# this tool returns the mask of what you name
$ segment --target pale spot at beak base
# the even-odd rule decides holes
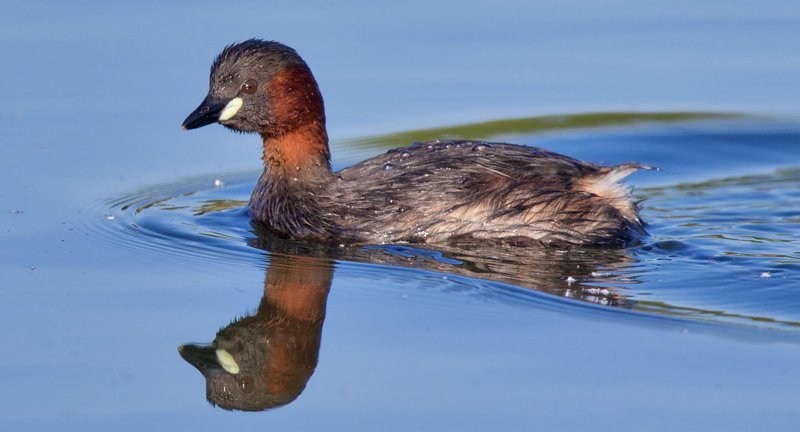
[[[235,116],[238,111],[239,111],[243,104],[243,99],[236,97],[229,101],[224,108],[220,114],[219,121],[226,121],[230,119]]]
[[[238,365],[231,354],[227,350],[221,349],[217,349],[215,352],[218,361],[225,371],[234,375],[239,373],[240,369]]]

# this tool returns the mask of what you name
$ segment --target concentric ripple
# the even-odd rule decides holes
[[[405,268],[403,276],[415,278],[431,289],[463,289],[486,301],[522,301],[519,292],[545,293],[557,296],[563,304],[567,298],[604,306],[690,318],[789,329],[800,328],[800,168],[773,168],[757,173],[637,189],[637,197],[646,200],[642,216],[649,224],[650,237],[644,245],[624,250],[573,249],[563,250],[524,248],[511,245],[470,242],[434,246],[390,245],[362,246],[326,245],[277,239],[252,224],[245,208],[258,173],[252,172],[203,177],[149,187],[102,203],[93,213],[91,228],[107,243],[152,254],[177,256],[202,263],[222,263],[263,268],[273,252],[331,258],[339,263],[337,272],[348,271],[376,280],[376,286],[389,281],[388,269]],[[752,145],[770,146],[770,135],[737,135],[737,139],[752,139]],[[657,137],[661,143],[673,139],[677,143],[687,141],[686,130]],[[579,138],[593,143],[604,138],[585,134]],[[453,276],[432,279],[431,274]]]
[[[236,173],[221,176],[192,178],[173,183],[156,185],[103,202],[99,209],[93,209],[93,222],[90,227],[98,232],[101,239],[126,248],[141,249],[144,253],[171,254],[202,262],[217,262],[223,260],[248,266],[263,262],[263,252],[247,245],[255,237],[246,208],[251,187],[257,178],[258,173]]]

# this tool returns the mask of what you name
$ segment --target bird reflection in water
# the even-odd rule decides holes
[[[416,268],[472,278],[497,281],[574,299],[618,307],[631,307],[634,303],[626,298],[619,286],[636,281],[615,276],[632,262],[624,249],[583,249],[561,250],[504,243],[464,240],[427,249],[398,245],[390,246],[342,247],[309,242],[278,239],[255,224],[257,237],[249,241],[250,246],[271,252],[265,279],[263,296],[255,314],[237,319],[220,330],[210,345],[185,344],[178,348],[181,356],[200,371],[206,379],[206,397],[212,404],[228,410],[260,411],[288,404],[300,396],[317,365],[327,298],[332,281],[334,260],[350,261]]]
[[[327,299],[333,272],[333,261],[324,259],[273,253],[265,280],[263,296],[256,313],[236,320],[220,330],[210,345],[187,344],[179,347],[181,356],[200,371],[206,379],[206,397],[212,404],[228,410],[261,411],[287,404],[298,397],[316,368]]]

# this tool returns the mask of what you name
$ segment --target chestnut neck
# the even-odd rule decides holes
[[[327,135],[323,119],[322,123],[316,121],[308,124],[303,125],[292,131],[277,136],[262,133],[263,147],[263,160],[265,168],[271,175],[303,179],[324,178],[331,174],[330,159]]]
[[[250,211],[252,216],[272,231],[282,236],[297,238],[330,239],[341,235],[341,229],[331,215],[328,201],[324,201],[332,184],[336,184],[331,171],[323,101],[315,80],[306,66],[302,64],[289,66],[280,71],[268,84],[271,111],[269,127],[262,131],[264,171],[253,192],[250,202]]]
[[[316,81],[306,65],[299,64],[286,67],[276,74],[268,85],[272,121],[267,129],[260,132],[263,142],[263,158],[265,170],[276,176],[285,176],[302,179],[324,178],[331,174],[328,138],[325,123],[324,103]]]

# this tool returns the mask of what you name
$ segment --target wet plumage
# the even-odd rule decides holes
[[[337,172],[331,172],[323,103],[317,84],[306,64],[289,48],[276,42],[250,41],[227,47],[213,64],[209,95],[183,125],[190,129],[217,121],[234,130],[260,133],[264,143],[264,171],[251,197],[250,207],[253,218],[270,230],[285,237],[354,243],[422,242],[434,243],[468,237],[563,245],[626,245],[645,234],[636,204],[631,200],[629,189],[617,182],[643,165],[633,164],[603,167],[538,148],[511,144],[474,141],[434,141],[397,149]]]

